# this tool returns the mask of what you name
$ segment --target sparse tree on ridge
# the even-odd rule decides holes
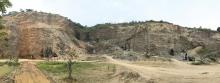
[[[26,12],[31,12],[35,10],[32,9],[26,9]]]
[[[20,9],[20,12],[24,12],[24,10],[22,9]]]

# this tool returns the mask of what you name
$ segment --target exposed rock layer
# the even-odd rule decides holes
[[[84,27],[79,24],[73,22],[67,18],[59,15],[47,13],[31,11],[32,12],[14,12],[4,16],[3,21],[6,28],[1,30],[7,33],[7,37],[0,41],[0,45],[4,44],[3,40],[8,42],[9,45],[7,49],[2,47],[0,50],[0,56],[6,57],[9,55],[17,55],[22,58],[42,58],[42,53],[46,48],[50,48],[53,53],[52,55],[60,56],[63,55],[62,49],[66,50],[75,49],[79,53],[111,53],[118,50],[130,50],[141,53],[148,53],[149,55],[170,56],[171,49],[175,52],[174,55],[177,55],[184,51],[188,52],[194,55],[197,55],[194,50],[198,48],[202,49],[207,48],[215,51],[219,51],[220,39],[220,34],[216,31],[205,29],[200,29],[183,27],[169,23],[165,22],[159,22],[153,21],[130,23],[108,24],[100,24],[93,27],[88,28]],[[200,52],[197,49],[196,52]]]

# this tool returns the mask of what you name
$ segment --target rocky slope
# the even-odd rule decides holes
[[[76,34],[79,34],[81,28],[77,26],[77,24],[72,22],[72,21],[65,17],[59,15],[47,13],[33,11],[29,11],[27,12],[14,12],[4,16],[3,19],[8,35],[9,42],[10,48],[8,49],[12,49],[14,50],[10,50],[11,55],[17,55],[22,58],[40,58],[46,54],[43,54],[47,51],[51,55],[55,56],[59,55],[64,55],[63,51],[75,49],[76,51],[80,53],[84,53],[85,49],[84,43],[79,40],[76,38]],[[5,54],[5,55],[9,55],[10,54]]]
[[[153,56],[162,56],[179,55],[184,52],[186,53],[186,52],[190,55],[194,56],[198,56],[203,51],[207,51],[207,53],[212,52],[219,52],[220,48],[220,33],[216,31],[208,30],[210,29],[192,28],[182,27],[178,25],[175,25],[171,23],[158,21],[147,21],[145,22],[133,22],[129,23],[109,24],[102,24],[94,26],[87,34],[90,36],[84,40],[89,40],[89,42],[93,44],[95,52],[104,53],[111,53],[115,51],[122,50],[129,50],[150,55]],[[170,52],[173,51],[173,53]],[[200,48],[199,50],[197,49]]]
[[[49,50],[49,54],[55,56],[61,56],[68,50],[72,51],[73,50],[81,54],[86,53],[113,53],[119,51],[129,51],[136,52],[142,54],[146,54],[152,56],[171,56],[179,55],[184,52],[194,56],[204,55],[204,53],[213,53],[218,54],[220,50],[220,34],[219,32],[206,29],[190,28],[181,26],[166,22],[159,21],[133,22],[129,23],[109,24],[99,24],[95,26],[87,28],[78,24],[73,22],[67,18],[59,15],[47,13],[32,11],[27,11],[25,12],[12,12],[4,16],[3,19],[4,28],[0,30],[0,42],[1,46],[0,51],[0,55],[3,57],[8,57],[9,55],[16,56],[16,55],[22,58],[40,58],[45,56],[44,53]]]

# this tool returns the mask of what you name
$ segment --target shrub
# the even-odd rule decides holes
[[[31,9],[26,9],[26,12],[33,12],[35,10]]]
[[[220,32],[220,27],[219,28],[218,26],[217,31]]]
[[[13,61],[8,61],[4,63],[7,64],[9,66],[17,66],[21,64],[17,61],[19,60],[11,60]]]
[[[7,35],[7,33],[5,32],[0,32],[0,37]]]
[[[218,62],[219,55],[218,57],[219,52],[214,52],[216,51],[213,52],[209,50],[203,50],[203,52],[207,52],[208,53],[201,55],[199,58],[201,59],[192,63],[194,65],[198,65],[209,64],[214,62],[214,63]]]
[[[211,63],[206,59],[201,59],[203,60],[199,60],[191,63],[193,65],[207,65]]]

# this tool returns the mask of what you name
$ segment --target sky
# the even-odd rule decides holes
[[[32,9],[45,12],[59,14],[66,17],[70,18],[72,21],[80,23],[83,25],[92,26],[97,24],[106,23],[115,23],[135,21],[139,21],[154,20],[158,21],[162,20],[166,21],[183,26],[190,27],[199,27],[201,26],[205,28],[209,28],[215,30],[219,27],[220,27],[220,0],[9,0],[11,1],[13,5],[12,7],[7,10],[10,11],[18,11],[21,9]]]

